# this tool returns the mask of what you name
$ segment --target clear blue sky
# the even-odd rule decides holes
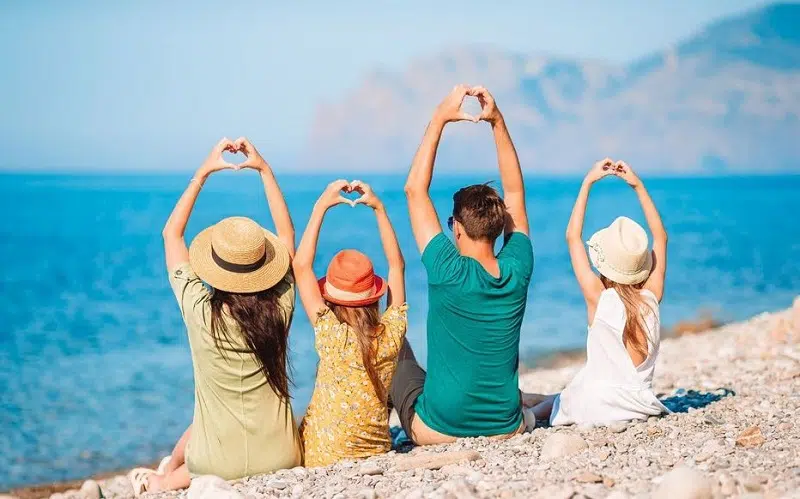
[[[273,157],[287,158],[303,144],[316,103],[334,99],[374,67],[401,68],[412,58],[434,54],[441,49],[466,44],[487,44],[506,49],[626,62],[682,39],[716,18],[768,3],[755,0],[625,0],[560,2],[523,0],[497,2],[412,0],[379,2],[361,1],[162,1],[7,0],[0,2],[0,130],[7,142],[0,169],[189,169],[200,159],[218,136],[247,134]]]

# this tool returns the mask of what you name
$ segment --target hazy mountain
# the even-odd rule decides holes
[[[526,170],[550,172],[585,170],[590,162],[605,155],[625,158],[642,169],[682,172],[722,173],[739,171],[800,170],[800,4],[778,4],[711,24],[694,37],[622,67],[601,61],[514,53],[482,47],[465,47],[414,62],[400,72],[377,71],[367,76],[359,86],[338,101],[321,105],[315,115],[306,161],[364,170],[402,170],[408,165],[434,107],[455,83],[481,84],[491,89],[507,119]],[[494,167],[494,152],[488,125],[461,124],[450,127],[442,146],[441,160],[449,170],[470,170]]]

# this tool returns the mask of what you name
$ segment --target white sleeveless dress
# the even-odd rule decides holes
[[[587,424],[599,424],[636,419],[645,419],[649,416],[670,412],[657,398],[652,389],[652,381],[659,350],[660,332],[659,305],[655,295],[646,289],[640,293],[654,311],[645,315],[648,338],[648,357],[636,368],[623,343],[622,337],[626,318],[626,312],[622,301],[614,289],[607,289],[601,293],[593,323],[588,329],[586,364],[569,384],[555,399],[550,419],[550,425]]]

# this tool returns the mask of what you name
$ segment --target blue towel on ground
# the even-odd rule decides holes
[[[665,397],[661,397],[660,400],[670,411],[678,413],[685,413],[692,409],[700,409],[720,400],[725,397],[736,395],[733,390],[726,388],[720,388],[709,392],[704,391],[688,390],[681,388],[674,391],[673,396]]]

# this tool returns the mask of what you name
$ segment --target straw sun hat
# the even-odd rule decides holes
[[[224,219],[200,232],[192,242],[189,251],[190,264],[195,273],[213,288],[233,293],[252,293],[266,290],[274,286],[284,278],[290,265],[290,259],[287,249],[273,233],[263,228],[253,220],[245,217],[231,217]]]
[[[652,269],[652,254],[649,248],[648,236],[645,231],[639,224],[627,217],[618,217],[611,225],[596,232],[587,243],[592,264],[596,267],[600,274],[617,283],[631,285],[641,283],[647,279]]]
[[[330,263],[325,277],[321,278],[318,282],[322,296],[327,301],[335,304],[354,307],[369,305],[378,301],[388,288],[385,280],[375,274],[373,266],[368,257],[362,253],[351,249],[341,251],[334,256]]]

